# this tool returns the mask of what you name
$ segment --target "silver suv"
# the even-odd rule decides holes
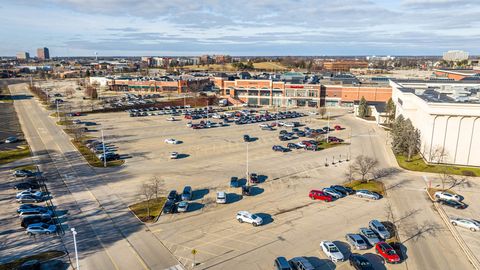
[[[386,228],[380,221],[376,220],[373,220],[369,222],[369,226],[371,230],[375,232],[381,239],[385,240],[390,238],[391,237],[390,234]]]
[[[358,250],[363,250],[368,248],[368,246],[364,239],[363,239],[361,235],[357,234],[347,234],[346,237],[347,242],[353,247]]]

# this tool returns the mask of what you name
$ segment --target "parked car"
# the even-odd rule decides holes
[[[18,198],[15,200],[19,203],[36,203],[41,202],[45,200],[45,197],[42,196],[40,197],[33,195],[23,195]]]
[[[289,263],[285,257],[277,257],[274,262],[274,266],[276,270],[290,270],[292,269]]]
[[[13,186],[14,189],[19,190],[37,189],[41,188],[40,187],[40,185],[36,180],[32,179],[33,180],[30,180],[18,183]]]
[[[45,196],[45,193],[43,192],[30,189],[28,189],[17,193],[16,196],[17,199],[21,197],[22,196],[26,195],[41,196]]]
[[[458,201],[458,202],[462,201],[462,197],[456,194],[451,193],[446,191],[436,191],[434,195],[437,200],[447,200]]]
[[[18,141],[18,138],[14,136],[9,136],[11,137],[7,137],[4,142],[5,143],[14,143]]]
[[[244,142],[250,142],[251,139],[249,135],[243,135],[243,138]]]
[[[192,199],[192,190],[191,186],[185,186],[181,195],[181,200],[186,201],[188,201]]]
[[[258,180],[258,175],[255,173],[250,173],[250,183],[258,183],[259,179]]]
[[[170,159],[177,159],[178,157],[178,152],[171,152],[170,155]]]
[[[55,233],[56,231],[56,225],[44,223],[33,223],[35,224],[30,224],[27,228],[27,233],[31,235],[38,234],[48,234]]]
[[[189,203],[186,201],[182,201],[178,203],[177,208],[177,212],[187,212],[188,210]]]
[[[52,211],[47,209],[48,210],[37,210],[31,209],[33,210],[28,210],[22,211],[19,215],[20,219],[21,218],[34,215],[45,216],[53,216],[53,212]]]
[[[225,191],[218,191],[216,195],[216,203],[219,204],[225,204],[227,201],[227,196]]]
[[[352,188],[346,187],[339,185],[333,185],[329,187],[333,189],[335,189],[334,190],[343,194],[344,195],[350,195],[355,194],[355,192]]]
[[[164,142],[168,144],[178,144],[179,142],[179,141],[172,138],[168,138],[167,140],[166,138]]]
[[[380,240],[373,230],[372,230],[368,228],[360,228],[359,233],[371,246],[375,246]]]
[[[463,209],[467,208],[467,205],[465,203],[457,201],[451,200],[449,200],[439,199],[438,202],[439,203],[443,205],[444,205],[457,209]]]
[[[345,258],[343,254],[339,249],[333,242],[329,241],[323,241],[320,243],[320,247],[324,254],[333,262],[339,262],[344,261]]]
[[[252,194],[252,186],[246,185],[244,186],[242,186],[242,195],[251,196]]]
[[[380,221],[376,220],[371,220],[369,223],[369,228],[376,233],[379,237],[381,239],[385,240],[390,238],[391,236],[390,234],[384,225]]]
[[[360,254],[352,253],[349,258],[349,262],[352,267],[357,270],[374,270],[374,268],[370,262],[369,263],[368,259],[361,255]]]
[[[340,198],[344,196],[343,194],[339,192],[334,189],[330,188],[324,188],[323,191],[324,193],[329,195],[336,199]]]
[[[295,257],[291,259],[290,258],[289,263],[292,269],[297,270],[315,270],[315,268],[306,258],[302,257]]]
[[[289,149],[287,148],[285,148],[279,145],[274,145],[272,148],[273,151],[278,152],[288,152]]]
[[[167,200],[165,204],[163,209],[163,213],[168,214],[168,213],[172,213],[172,214],[176,212],[176,204],[174,200]]]
[[[236,219],[241,223],[249,223],[255,226],[261,225],[263,222],[262,218],[258,216],[247,211],[239,211],[236,216]]]
[[[21,217],[21,222],[20,224],[22,228],[26,228],[30,225],[32,224],[39,223],[54,224],[53,220],[51,216],[43,215],[32,215],[30,216],[26,216],[22,218]]]
[[[108,152],[106,152],[106,153],[98,155],[99,160],[103,161],[107,160],[106,161],[118,160],[120,157],[120,155],[116,153]]]
[[[346,241],[355,249],[361,250],[369,248],[368,247],[368,246],[364,239],[358,234],[347,234],[346,237]]]
[[[396,252],[388,243],[384,242],[380,242],[375,245],[375,251],[388,263],[400,263],[400,258],[398,254]]]
[[[169,117],[165,120],[170,121],[175,121],[177,120],[173,117]]]
[[[336,125],[335,124],[334,129],[338,131],[338,130],[342,130],[342,127],[340,125]]]
[[[464,218],[451,218],[450,221],[452,224],[452,225],[461,227],[466,228],[474,232],[479,231],[480,229],[480,222],[472,219]]]
[[[48,209],[47,207],[39,205],[31,204],[23,204],[17,209],[17,213],[22,213],[20,212],[34,209]]]
[[[323,191],[317,190],[311,190],[309,193],[309,197],[313,200],[322,200],[327,202],[331,202],[333,200],[332,196],[329,195],[324,193]]]
[[[230,183],[230,187],[232,187],[236,188],[240,186],[240,183],[238,177],[231,177]]]
[[[376,200],[380,199],[381,197],[378,193],[367,190],[357,190],[355,193],[355,195],[361,198],[366,198]]]
[[[168,195],[167,198],[167,200],[175,202],[177,202],[179,198],[179,196],[176,190],[171,190]]]
[[[22,170],[15,170],[13,173],[14,176],[17,177],[28,177],[33,176],[36,174],[33,171],[24,169],[20,169]]]

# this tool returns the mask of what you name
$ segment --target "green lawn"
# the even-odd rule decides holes
[[[73,125],[73,121],[71,120],[60,120],[62,121],[57,121],[56,124],[59,125],[67,126],[68,125]]]
[[[368,182],[363,181],[359,180],[355,180],[351,182],[344,185],[344,186],[349,187],[355,190],[367,190],[378,193],[379,194],[384,195],[385,191],[383,183],[382,183],[378,181],[372,180]]]
[[[92,152],[81,142],[76,141],[72,140],[72,142],[74,145],[84,157],[91,166],[98,167],[104,167],[104,162],[102,161]],[[107,167],[119,166],[123,164],[124,164],[124,160],[120,159],[120,160],[107,161]]]
[[[148,217],[146,204],[147,206],[147,201],[140,202],[129,206],[130,210],[141,220],[144,222],[152,222],[157,219],[158,216],[160,215],[164,205],[166,201],[166,197],[160,197],[157,199],[151,199],[150,202],[150,217]]]
[[[21,148],[10,150],[0,151],[0,164],[4,164],[12,162],[21,159],[25,158],[30,156],[30,149],[25,145],[19,147],[21,147]]]
[[[411,161],[407,161],[405,157],[398,155],[397,154],[396,158],[399,165],[401,167],[408,170],[435,173],[443,173],[446,169],[449,173],[457,175],[474,176],[480,176],[480,168],[476,167],[451,166],[447,165],[432,165],[426,164],[421,156],[419,155],[414,156]]]
[[[21,266],[22,263],[32,260],[46,261],[52,259],[63,256],[65,253],[62,251],[48,251],[40,253],[34,255],[23,257],[19,259],[3,264],[0,265],[0,270],[7,270],[16,269]]]

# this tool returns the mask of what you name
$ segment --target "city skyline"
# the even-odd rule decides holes
[[[226,54],[238,56],[328,55],[439,55],[453,49],[469,51],[471,55],[480,54],[480,50],[474,45],[480,42],[479,22],[470,19],[480,13],[480,3],[461,0],[414,0],[392,1],[347,0],[328,5],[328,1],[248,1],[240,3],[227,3],[216,1],[205,1],[194,3],[181,0],[165,2],[150,1],[110,0],[101,2],[69,0],[65,1],[41,0],[33,4],[26,1],[4,4],[0,9],[5,25],[0,32],[6,39],[0,46],[0,56],[12,56],[21,51],[34,52],[36,48],[49,47],[53,56],[93,56],[95,51],[100,56],[141,56],[145,55],[188,56],[207,54]]]

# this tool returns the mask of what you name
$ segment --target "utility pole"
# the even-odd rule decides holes
[[[79,267],[78,252],[77,249],[76,236],[77,232],[76,232],[75,228],[71,228],[71,231],[73,235],[74,245],[75,254],[76,262],[76,270],[77,270],[81,269]]]
[[[251,184],[250,183],[249,174],[249,142],[246,142],[247,147],[246,164],[246,173],[247,185]]]
[[[58,119],[60,118],[59,113],[59,102],[55,101],[56,105],[57,117],[57,122],[61,120]]]
[[[102,128],[101,132],[102,140],[103,155],[103,159],[104,167],[107,167],[107,161],[105,151],[106,153],[104,138],[104,133]]]
[[[327,136],[326,140],[327,144],[329,143],[329,139],[330,125],[330,112],[328,112],[327,117],[328,121],[327,119]]]

